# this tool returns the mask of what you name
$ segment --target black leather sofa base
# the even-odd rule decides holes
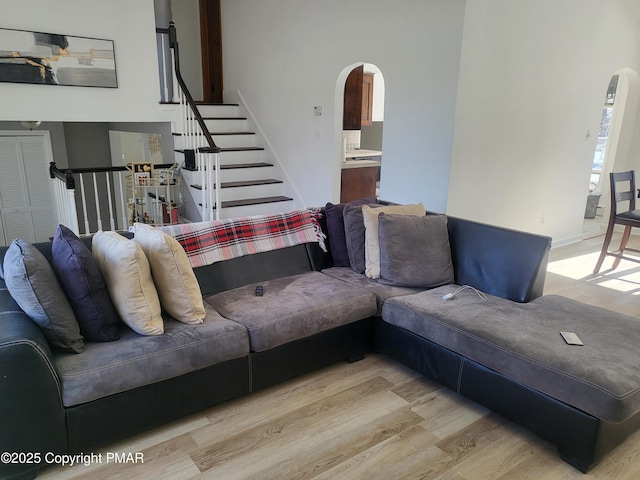
[[[285,344],[262,352],[250,352],[251,368],[251,390],[255,391],[318,369],[343,360],[352,361],[362,359],[367,352],[371,352],[373,347],[373,319],[369,318],[348,324]]]
[[[249,360],[246,356],[201,369],[167,380],[131,390],[66,409],[69,449],[73,453],[90,451],[95,448],[140,432],[147,429],[249,393]],[[158,402],[157,398],[162,398],[162,402]]]
[[[471,360],[404,329],[389,324],[377,317],[374,328],[374,349],[396,360],[410,368],[473,400],[532,432],[555,446],[563,460],[585,473],[594,466],[609,452],[621,443],[640,426],[640,413],[619,424],[610,424],[510,379]]]

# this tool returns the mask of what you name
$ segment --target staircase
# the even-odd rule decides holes
[[[220,200],[221,206],[219,218],[225,218],[281,212],[293,209],[293,199],[284,195],[284,182],[277,178],[275,165],[265,161],[265,148],[258,145],[257,134],[252,131],[247,118],[240,115],[240,108],[238,104],[198,104],[198,109],[215,143],[220,149]],[[202,176],[199,168],[191,169],[185,167],[186,156],[190,154],[182,147],[188,144],[187,135],[180,132],[174,136],[176,161],[182,168],[183,183],[189,192],[182,191],[185,205],[184,217],[192,221],[198,221],[203,218],[202,205]]]

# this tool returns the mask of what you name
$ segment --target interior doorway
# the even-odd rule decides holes
[[[20,238],[30,243],[46,241],[54,235],[57,224],[57,214],[55,210],[48,171],[48,167],[53,158],[49,132],[0,132],[0,167],[4,173],[0,177],[0,244],[9,245],[13,239]]]
[[[338,147],[337,170],[340,174],[333,177],[336,179],[334,191],[341,202],[364,197],[379,196],[383,154],[383,140],[385,81],[381,70],[376,65],[362,62],[346,66],[340,74],[336,83],[336,137],[341,139],[341,143]]]

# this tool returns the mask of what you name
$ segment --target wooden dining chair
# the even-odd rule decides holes
[[[629,260],[640,263],[640,258],[627,256],[623,255],[625,251],[640,253],[640,249],[631,248],[627,246],[632,227],[640,227],[640,210],[636,210],[636,197],[637,193],[635,183],[635,173],[633,170],[624,172],[610,173],[610,186],[611,190],[610,215],[607,229],[602,249],[594,270],[594,274],[598,273],[606,256],[611,256],[615,257],[612,268],[615,269],[619,264],[621,259]],[[611,241],[615,225],[622,225],[625,227],[621,241],[617,250],[609,251],[609,245]],[[627,210],[622,211],[618,210],[618,202],[628,202]]]

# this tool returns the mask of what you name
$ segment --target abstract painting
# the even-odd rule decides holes
[[[7,29],[0,29],[0,82],[25,83],[59,85],[105,87],[116,88],[117,84],[114,47],[113,41],[56,34]]]

